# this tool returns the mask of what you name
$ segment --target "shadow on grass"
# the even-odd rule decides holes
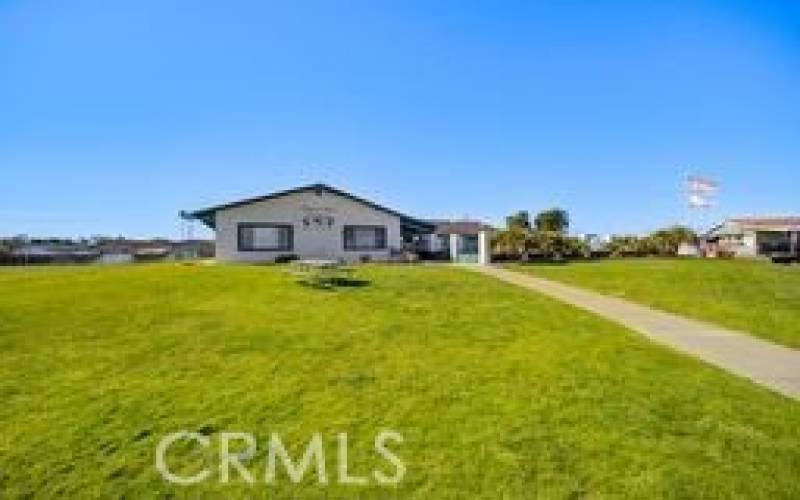
[[[570,260],[566,259],[557,260],[549,259],[543,259],[530,259],[526,261],[521,260],[513,261],[510,263],[526,266],[553,267],[563,266],[570,264]]]
[[[369,280],[352,278],[330,278],[332,279],[320,280],[298,280],[299,284],[306,287],[316,289],[330,291],[334,291],[339,288],[360,288],[368,286],[371,282]]]

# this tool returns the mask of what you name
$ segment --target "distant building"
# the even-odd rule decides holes
[[[32,239],[21,246],[12,249],[4,263],[19,264],[71,263],[81,263],[94,261],[98,258],[99,253],[82,245],[72,243],[68,240],[52,238],[48,239]]]
[[[171,256],[171,249],[166,246],[156,246],[152,247],[142,247],[137,249],[133,254],[133,260],[138,262],[164,260]]]
[[[603,255],[608,253],[608,245],[612,238],[612,236],[608,235],[602,236],[595,233],[581,233],[575,236],[586,244],[591,255]]]
[[[196,239],[192,240],[174,241],[159,238],[153,239],[137,239],[98,237],[87,239],[51,238],[16,236],[0,238],[0,265],[17,265],[63,263],[88,263],[117,264],[133,262],[172,259],[186,259],[214,257],[214,241]]]
[[[98,262],[104,264],[120,264],[129,263],[133,261],[133,255],[125,253],[104,253],[100,255]]]
[[[696,257],[701,256],[700,248],[697,244],[688,242],[681,242],[678,247],[677,252],[677,256],[688,257]]]
[[[761,256],[770,257],[783,254],[788,255],[798,255],[800,251],[800,216],[787,216],[783,217],[740,217],[728,219],[710,230],[701,238],[701,248],[704,254],[711,257],[726,255],[741,257],[756,257]]]

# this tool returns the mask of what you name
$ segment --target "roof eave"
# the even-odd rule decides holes
[[[181,218],[188,221],[195,220],[199,220],[208,227],[215,230],[215,211],[201,210],[199,211],[181,211],[179,214]]]

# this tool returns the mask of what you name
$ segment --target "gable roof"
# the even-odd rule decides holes
[[[278,198],[308,191],[326,192],[340,196],[374,209],[400,218],[402,224],[422,230],[433,230],[434,225],[430,223],[404,214],[323,183],[316,183],[275,192],[260,196],[213,206],[194,211],[181,211],[180,216],[185,219],[195,219],[200,220],[211,228],[215,228],[215,213],[219,211],[259,202]]]

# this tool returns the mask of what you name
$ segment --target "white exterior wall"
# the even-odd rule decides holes
[[[757,256],[758,252],[757,241],[757,237],[755,232],[748,231],[743,233],[741,244],[736,250],[735,252],[737,256],[749,257],[753,257]]]
[[[478,235],[478,249],[479,247],[478,263],[483,265],[487,265],[491,263],[491,240],[490,233],[485,230],[481,230]]]
[[[720,236],[720,249],[732,252],[739,257],[755,257],[757,254],[756,233],[752,231],[745,231],[739,224],[731,222],[727,222],[715,232]]]
[[[225,261],[273,261],[278,255],[294,254],[301,258],[340,259],[350,262],[358,261],[362,255],[368,255],[374,260],[387,260],[392,249],[401,250],[402,243],[399,217],[327,191],[319,193],[309,190],[217,211],[215,215],[216,235],[216,258]],[[293,249],[278,251],[239,251],[237,228],[238,223],[265,223],[290,224],[294,227]],[[377,225],[386,227],[387,249],[378,251],[344,251],[343,231],[345,225]],[[304,228],[303,218],[316,215],[334,217],[334,224],[330,229],[326,226]]]

